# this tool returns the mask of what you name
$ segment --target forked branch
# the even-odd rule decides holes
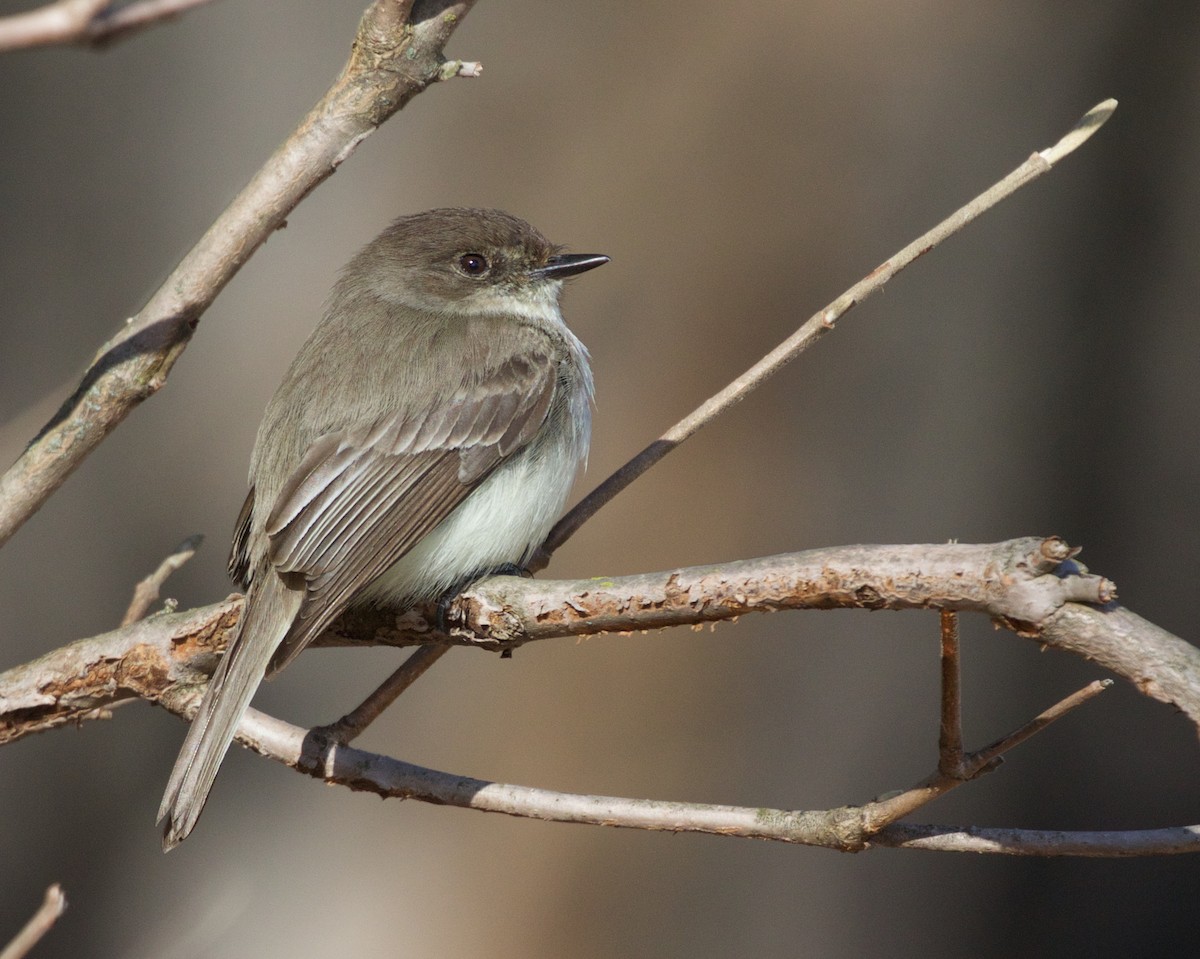
[[[1118,833],[1057,832],[1058,846],[1047,842],[1048,832],[1035,830],[962,828],[927,825],[891,825],[878,831],[874,804],[825,810],[783,810],[573,794],[480,780],[425,768],[330,741],[318,731],[308,731],[250,709],[239,727],[237,739],[250,749],[321,780],[392,798],[405,798],[541,820],[773,840],[853,852],[864,850],[872,845],[1018,854],[1038,849],[1059,855],[1115,856],[1200,852],[1200,826]],[[188,716],[198,704],[199,695],[194,691],[169,695],[161,702],[175,713]]]

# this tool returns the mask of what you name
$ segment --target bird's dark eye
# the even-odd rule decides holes
[[[464,273],[470,276],[480,276],[486,273],[489,269],[490,265],[486,257],[481,254],[475,253],[468,253],[461,256],[459,260],[459,264]]]

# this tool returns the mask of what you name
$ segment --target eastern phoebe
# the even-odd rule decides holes
[[[607,262],[604,255],[562,254],[528,223],[496,210],[440,209],[400,218],[350,260],[333,291],[324,317],[290,366],[259,427],[250,467],[250,490],[237,522],[228,566],[247,593],[240,624],[208,687],[174,767],[159,812],[165,850],[174,847],[192,831],[240,720],[263,676],[283,667],[350,605],[368,603],[402,607],[431,600],[509,564],[524,565],[558,516],[589,446],[592,381],[586,349],[563,322],[558,303],[563,280]]]

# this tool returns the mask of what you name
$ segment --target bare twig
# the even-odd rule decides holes
[[[0,952],[0,959],[22,959],[45,936],[65,910],[67,903],[61,886],[56,883],[47,888],[42,905],[18,933]]]
[[[993,763],[995,759],[1027,740],[1050,724],[1082,705],[1113,685],[1112,680],[1096,680],[1068,696],[1013,732],[978,751],[968,758],[968,773],[976,768],[980,769]]]
[[[939,729],[939,772],[946,776],[961,776],[963,769],[964,750],[961,717],[961,701],[958,614],[950,610],[942,610],[940,614],[941,666],[941,715]]]
[[[89,24],[96,20],[110,5],[113,0],[58,0],[33,10],[0,18],[0,51],[4,51],[28,47],[73,42],[82,36]]]
[[[237,271],[307,194],[337,169],[363,139],[422,90],[448,73],[441,50],[475,0],[372,0],[362,19],[351,55],[339,79],[188,254],[136,316],[101,350],[76,390],[0,481],[0,545],[7,541],[136,405],[159,389],[189,341],[203,312]],[[451,64],[450,74],[462,73],[462,65]]]
[[[137,0],[118,7],[111,0],[58,0],[30,11],[0,18],[0,52],[16,49],[59,44],[85,44],[99,45],[128,35],[145,27],[177,17],[188,10],[212,2],[212,0]]]
[[[1099,680],[1065,698],[1014,732],[963,758],[956,769],[948,772],[942,770],[940,762],[938,771],[914,787],[865,805],[862,814],[867,833],[874,834],[946,793],[996,768],[1005,753],[1111,686],[1113,680]]]
[[[956,851],[969,846],[974,852],[1025,853],[1024,844],[1049,845],[1055,855],[1118,856],[1200,852],[1200,826],[1117,833],[1060,832],[1061,847],[1046,843],[1045,831],[970,829],[936,826],[891,826],[874,836],[868,807],[846,807],[827,810],[782,810],[573,794],[480,780],[422,767],[329,741],[319,730],[307,731],[250,708],[239,726],[237,739],[252,750],[326,782],[387,797],[417,800],[547,821],[581,823],[658,831],[693,832],[735,837],[767,839],[853,852],[875,845]],[[198,691],[163,696],[159,703],[180,716],[190,715],[199,703]]]
[[[1017,190],[1050,170],[1053,165],[1087,140],[1112,114],[1118,104],[1111,98],[1094,107],[1054,146],[1031,156],[1021,166],[890,258],[799,327],[792,335],[743,374],[684,418],[596,487],[552,529],[531,569],[543,569],[549,558],[585,522],[615,496],[693,434],[741,400],[832,329],[842,315],[880,289],[900,271]]]
[[[89,24],[83,36],[78,39],[82,42],[98,46],[126,37],[149,26],[174,19],[191,9],[212,2],[212,0],[138,0],[119,7],[112,6]]]
[[[967,829],[955,826],[895,823],[873,836],[870,843],[875,846],[926,850],[1034,856],[1121,858],[1140,856],[1184,854],[1200,852],[1200,824],[1144,830],[1116,831],[1072,831],[974,827]]]
[[[423,645],[413,652],[398,669],[365,700],[357,707],[332,724],[319,728],[317,732],[337,742],[347,744],[360,735],[390,705],[452,647],[448,646]]]
[[[181,542],[174,552],[162,561],[156,570],[137,584],[130,604],[121,622],[120,626],[126,626],[144,617],[159,597],[161,589],[167,578],[193,557],[205,537],[201,534],[195,534]]]

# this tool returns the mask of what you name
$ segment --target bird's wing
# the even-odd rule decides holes
[[[312,444],[274,502],[266,523],[268,571],[252,571],[251,541],[256,492],[252,489],[237,523],[229,568],[250,590],[243,623],[212,680],[175,765],[158,816],[164,824],[164,849],[179,843],[193,829],[237,725],[267,667],[280,669],[350,604],[353,595],[377,577],[446,517],[497,465],[530,442],[546,419],[556,384],[556,366],[550,357],[538,351],[516,355],[479,382],[417,413],[394,415],[324,435]]]
[[[280,669],[349,605],[354,595],[377,578],[445,518],[502,461],[529,443],[546,419],[557,380],[554,360],[539,351],[516,355],[480,381],[428,408],[329,433],[313,443],[279,494],[266,521],[269,565],[287,581],[300,576],[307,594],[297,619],[271,665]]]

